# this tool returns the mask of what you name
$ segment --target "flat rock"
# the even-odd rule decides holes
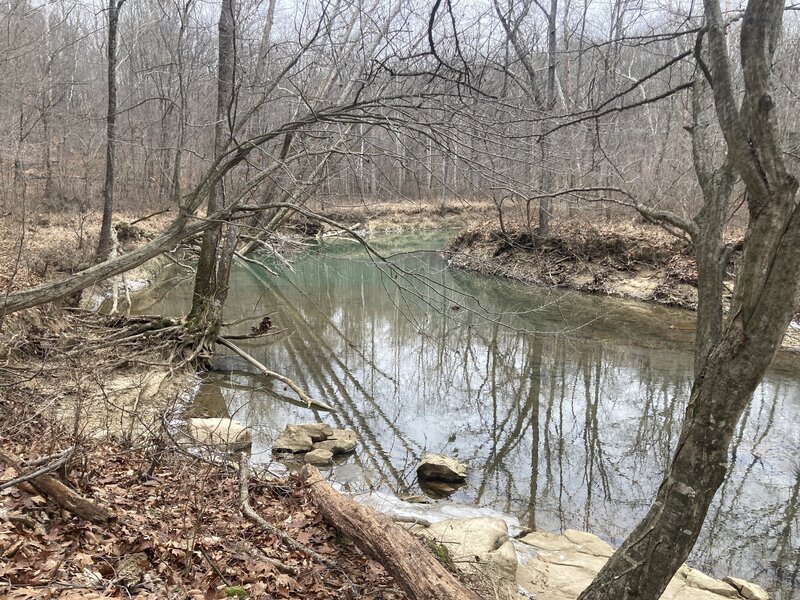
[[[305,454],[304,459],[306,463],[319,466],[327,466],[332,464],[333,453],[327,450],[321,449],[313,449]]]
[[[728,576],[722,580],[734,587],[742,597],[748,600],[769,600],[769,595],[765,590],[756,584],[740,579]]]
[[[575,600],[591,582],[613,552],[613,548],[603,540],[589,533],[575,530],[567,530],[561,535],[539,531],[533,532],[516,541],[521,561],[516,573],[516,584],[526,592],[517,594],[516,598],[546,598],[550,600]],[[729,577],[722,582],[685,565],[680,568],[667,587],[659,600],[722,600],[733,598],[752,600],[769,600],[766,592],[756,584]]]
[[[217,447],[222,447],[234,451],[242,450],[248,448],[252,443],[250,431],[240,423],[232,419],[226,418],[190,418],[188,422],[190,435],[201,444]]]
[[[580,551],[603,557],[610,558],[615,551],[612,546],[597,536],[588,532],[581,531],[573,529],[566,529],[563,535],[566,539],[578,546]]]
[[[417,468],[417,473],[419,478],[423,479],[453,482],[461,482],[466,479],[467,471],[467,466],[452,458],[443,455],[433,454],[425,454]]]
[[[313,442],[311,436],[303,429],[295,425],[288,425],[277,437],[273,443],[272,450],[275,452],[287,452],[296,453],[307,452],[312,449]]]
[[[333,429],[326,439],[319,441],[315,441],[313,447],[316,449],[327,450],[331,452],[335,455],[348,453],[353,451],[357,445],[357,438],[354,431],[347,429]]]
[[[687,586],[701,590],[705,590],[717,594],[718,596],[730,598],[740,598],[739,593],[736,588],[727,582],[721,581],[707,575],[696,569],[686,567],[685,571],[686,577],[685,582]]]
[[[507,524],[502,519],[493,517],[477,517],[466,519],[455,519],[434,523],[427,527],[415,526],[411,528],[413,532],[444,546],[458,567],[468,572],[479,572],[492,575],[511,582],[515,581],[517,566],[517,556],[513,545],[509,539]]]

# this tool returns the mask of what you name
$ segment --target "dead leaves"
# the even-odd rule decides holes
[[[252,485],[252,502],[255,510],[266,520],[304,544],[341,565],[339,571],[315,564],[305,555],[283,546],[279,539],[265,534],[238,514],[236,474],[168,452],[149,478],[139,480],[151,465],[145,450],[129,451],[106,443],[87,450],[85,463],[91,465],[69,484],[99,503],[113,507],[121,519],[108,527],[98,527],[64,514],[42,497],[14,487],[1,493],[4,510],[25,514],[36,524],[34,528],[18,526],[10,522],[0,522],[0,594],[5,598],[178,598],[217,599],[237,588],[249,598],[306,598],[311,599],[402,598],[383,568],[350,545],[338,544],[335,531],[326,525],[299,483],[293,480]],[[4,444],[6,450],[22,454],[22,448]]]

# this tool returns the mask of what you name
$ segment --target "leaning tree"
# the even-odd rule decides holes
[[[750,0],[741,18],[739,59],[743,80],[743,92],[737,90],[727,36],[733,21],[726,21],[717,0],[704,0],[705,18],[695,43],[694,58],[698,66],[694,95],[694,117],[692,126],[694,165],[704,196],[704,206],[693,221],[670,220],[693,235],[699,271],[699,299],[695,377],[676,451],[649,511],[584,592],[579,600],[657,599],[688,556],[698,536],[711,503],[726,474],[729,458],[729,445],[737,423],[777,351],[794,312],[800,290],[800,209],[797,204],[798,181],[788,171],[781,145],[772,84],[773,58],[782,30],[784,3],[780,0]],[[745,186],[748,222],[730,307],[723,317],[721,280],[730,257],[730,248],[722,243],[721,234],[735,174]],[[713,152],[705,133],[709,123],[703,114],[702,93],[705,86],[711,89],[714,117],[724,137],[727,152],[721,164],[712,162]]]

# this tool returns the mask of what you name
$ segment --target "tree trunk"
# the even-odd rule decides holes
[[[116,79],[116,66],[117,36],[119,12],[125,0],[109,0],[108,9],[107,79],[108,94],[106,122],[107,128],[106,161],[105,178],[103,192],[103,215],[98,245],[96,255],[96,262],[101,262],[109,258],[113,243],[111,230],[113,213],[115,165],[116,133],[117,94]]]
[[[708,345],[707,358],[700,357],[676,453],[649,512],[581,595],[579,600],[658,599],[673,576],[687,558],[701,530],[709,506],[726,473],[729,459],[729,445],[738,421],[778,349],[793,314],[800,291],[800,210],[796,205],[797,181],[787,172],[778,146],[769,79],[771,54],[779,31],[784,2],[777,0],[750,0],[742,22],[741,57],[746,89],[740,113],[734,96],[722,17],[718,2],[705,0],[709,63],[716,111],[727,145],[731,161],[747,186],[750,221],[731,308],[718,340],[711,345],[700,339],[698,347],[702,353]],[[714,252],[708,235],[708,268],[713,271]],[[697,332],[714,337],[714,331],[701,322]],[[697,318],[714,319],[715,306]],[[724,220],[724,212],[712,218]]]
[[[202,333],[201,343],[215,340],[221,327],[223,306],[227,297],[229,274],[238,237],[238,227],[220,222],[211,224],[204,232],[195,280],[192,305],[187,321],[189,329]],[[217,106],[217,113],[214,142],[214,158],[219,159],[227,148],[232,128],[232,113],[234,88],[235,0],[223,0],[220,13]],[[213,214],[225,206],[225,182],[221,179],[210,192],[208,199],[208,214]]]
[[[548,26],[548,67],[547,76],[546,111],[547,117],[552,117],[555,105],[556,64],[557,40],[556,22],[558,7],[558,0],[550,0],[550,10],[546,14]],[[551,144],[549,139],[543,138],[541,142],[541,150],[542,158],[541,195],[547,195],[553,191],[553,158],[550,148]],[[539,218],[538,235],[545,237],[549,236],[550,230],[551,202],[550,198],[541,198],[539,202]]]
[[[299,474],[308,487],[311,498],[326,520],[352,540],[358,548],[381,564],[410,598],[418,600],[481,600],[478,595],[467,588],[434,557],[424,543],[396,524],[388,517],[353,501],[337,492],[325,481],[315,467],[306,464]]]

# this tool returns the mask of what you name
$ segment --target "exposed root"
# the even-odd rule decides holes
[[[265,366],[239,347],[223,337],[218,337],[217,342],[231,350],[250,364],[267,376],[276,379],[290,388],[298,395],[298,397],[310,407],[313,406],[328,411],[334,411],[333,407],[312,398],[299,386],[292,380],[280,374],[270,370]]]

